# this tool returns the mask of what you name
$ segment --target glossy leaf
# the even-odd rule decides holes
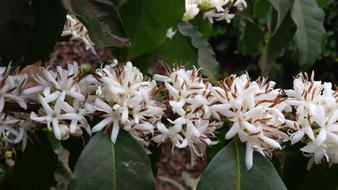
[[[39,140],[36,140],[32,143],[28,143],[26,149],[22,152],[18,152],[18,155],[14,169],[15,179],[15,189],[27,189],[42,190],[49,189],[55,185],[54,174],[55,169],[57,165],[57,158],[52,149],[44,133],[39,133]]]
[[[129,47],[130,43],[129,39],[125,38],[123,29],[121,23],[118,7],[119,4],[116,5],[114,0],[92,0],[88,1],[78,0],[63,0],[63,3],[67,10],[78,17],[88,30],[91,39],[96,45],[108,47],[111,46],[125,47]]]
[[[270,3],[266,0],[256,0],[254,1],[253,12],[254,16],[260,18],[264,18],[268,13],[271,8],[271,7]]]
[[[273,33],[277,32],[277,31],[283,22],[291,6],[291,4],[290,0],[269,0],[272,6],[277,12],[278,13],[276,18],[276,22],[271,22],[274,23],[270,25],[270,29],[271,33]]]
[[[299,149],[306,145],[302,143],[298,143],[292,146],[289,146],[283,150],[283,152],[285,163],[283,164],[282,177],[285,184],[289,190],[316,190],[320,189],[331,190],[336,190],[338,187],[338,180],[337,182],[338,174],[338,166],[334,164],[330,167],[325,163],[318,165],[313,164],[310,170],[307,170],[307,165],[310,158],[304,156],[304,154]]]
[[[154,189],[154,185],[155,181],[152,173],[150,161],[142,147],[129,133],[121,130],[118,137],[115,146],[110,140],[109,136],[105,135],[100,132],[93,136],[83,151],[75,167],[74,176],[73,175],[75,182],[80,190],[90,190],[94,189],[99,190],[105,189],[114,190],[149,190]]]
[[[259,26],[259,25],[248,19],[244,19],[243,22],[241,30],[241,35],[239,41],[239,51],[244,54],[256,54],[260,52],[263,47],[264,38],[264,34],[262,30]]]
[[[321,51],[321,43],[323,39],[325,33],[324,24],[324,19],[325,15],[322,9],[318,7],[316,0],[295,0],[292,7],[291,16],[297,27],[295,35],[295,39],[296,45],[299,51],[299,63],[303,66],[309,66],[313,64],[318,56],[320,55]]]
[[[185,37],[190,37],[192,45],[198,50],[198,58],[197,63],[199,67],[203,68],[202,73],[209,77],[209,78],[214,80],[219,78],[219,64],[216,59],[215,57],[215,53],[209,43],[198,30],[196,27],[188,23],[181,23],[178,27],[178,29],[182,35],[187,36]]]
[[[167,30],[171,27],[175,27],[180,21],[184,12],[184,1],[180,0],[128,0],[121,6],[120,11],[123,27],[127,33],[131,40],[132,46],[128,53],[127,58],[129,60],[134,58],[146,52],[152,51],[165,41],[166,35]]]
[[[34,28],[33,26],[32,35],[30,39],[28,50],[25,57],[24,65],[32,64],[40,60],[45,60],[53,50],[55,45],[60,38],[61,34],[63,30],[66,17],[66,10],[62,4],[59,0],[32,0],[32,7],[34,11],[35,15]]]
[[[295,25],[292,20],[289,14],[288,14],[280,26],[275,32],[267,41],[264,49],[262,54],[259,59],[259,66],[261,70],[263,76],[268,76],[269,73],[278,56],[280,55],[282,51],[293,38],[295,30],[296,30]]]
[[[159,47],[159,53],[161,57],[165,62],[166,63],[170,65],[176,64],[188,66],[186,65],[193,65],[197,63],[197,50],[196,48],[192,46],[190,38],[182,35],[178,30],[175,35],[174,35],[172,39],[167,38],[165,42]]]
[[[56,43],[59,39],[62,32],[66,16],[66,11],[59,0],[38,0],[24,1],[22,0],[18,1],[4,0],[0,2],[0,55],[1,59],[0,60],[1,64],[8,64],[11,60],[13,65],[25,65],[34,63],[37,61],[45,59],[53,49]]]
[[[221,150],[216,155],[209,164],[203,173],[197,188],[197,190],[240,190],[255,189],[287,190],[282,181],[278,175],[270,161],[269,161],[263,156],[258,153],[254,153],[253,167],[248,171],[245,165],[245,145],[241,143],[236,139],[235,139]]]

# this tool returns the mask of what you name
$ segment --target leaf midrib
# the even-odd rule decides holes
[[[241,178],[240,179],[241,175],[240,168],[241,170],[240,163],[240,155],[239,150],[238,139],[234,139],[235,147],[236,163],[236,172],[237,176],[236,181],[236,190],[240,190]]]

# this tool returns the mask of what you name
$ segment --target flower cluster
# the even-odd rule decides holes
[[[0,67],[0,140],[6,144],[9,143],[15,144],[21,142],[22,142],[22,149],[24,149],[26,145],[27,141],[27,131],[32,129],[33,127],[32,123],[25,120],[30,117],[25,114],[21,114],[14,112],[17,110],[9,110],[5,112],[5,108],[12,104],[19,105],[19,108],[23,109],[27,109],[27,105],[24,98],[22,96],[22,88],[26,83],[27,79],[27,75],[21,74],[11,74],[11,67],[10,66],[6,67]]]
[[[247,7],[245,0],[236,0],[235,2],[232,0],[185,0],[185,12],[182,20],[187,22],[191,20],[197,16],[199,12],[204,12],[204,16],[203,17],[208,19],[211,24],[215,21],[213,20],[220,21],[224,20],[228,23],[230,23],[232,18],[236,15],[229,13],[230,8],[233,7],[240,11]]]
[[[293,89],[285,90],[288,97],[287,103],[295,109],[295,118],[286,121],[286,125],[293,130],[290,137],[291,143],[292,144],[302,141],[308,145],[300,149],[308,156],[311,157],[308,166],[309,169],[313,163],[319,164],[324,160],[331,165],[334,163],[338,163],[338,91],[332,89],[332,84],[327,82],[323,83],[320,81],[314,81],[314,73],[310,77],[306,74],[300,74],[293,80]]]
[[[76,62],[72,64],[69,64],[67,69],[63,69],[62,67],[58,66],[54,72],[52,69],[41,68],[42,70],[41,75],[34,76],[37,85],[24,90],[23,94],[38,102],[43,107],[39,111],[39,113],[31,112],[30,118],[34,121],[47,124],[47,128],[53,128],[54,135],[59,140],[64,140],[69,138],[69,134],[76,136],[83,134],[81,128],[83,128],[90,134],[91,130],[85,116],[89,113],[93,113],[95,110],[93,104],[95,97],[96,85],[98,82],[91,74],[83,78]]]
[[[154,80],[144,80],[143,74],[129,62],[123,67],[115,68],[112,66],[106,66],[102,69],[99,69],[98,73],[100,76],[99,81],[101,82],[99,90],[99,97],[96,98],[95,102],[95,106],[98,111],[102,112],[101,116],[104,118],[103,120],[93,127],[93,132],[99,131],[106,127],[107,129],[112,128],[111,137],[112,142],[116,142],[119,130],[121,128],[129,132],[138,140],[145,145],[149,144],[149,137],[153,134],[155,125],[161,125],[161,120],[164,108],[159,101],[155,98],[157,90],[156,83]]]
[[[219,103],[211,93],[211,89],[212,85],[204,80],[199,74],[197,69],[190,70],[186,70],[183,68],[177,68],[168,76],[158,75],[154,75],[155,80],[163,82],[165,87],[168,92],[169,102],[169,106],[173,116],[168,119],[170,124],[167,128],[162,124],[157,126],[159,134],[154,137],[153,140],[158,143],[163,143],[166,139],[170,139],[174,147],[182,148],[189,147],[192,155],[192,162],[196,156],[202,157],[201,156],[205,155],[206,146],[210,146],[216,144],[217,142],[211,140],[210,137],[214,137],[214,131],[222,126],[222,122],[220,122],[220,117],[217,111],[223,105],[217,105]]]
[[[246,145],[246,165],[249,170],[253,164],[253,152],[256,151],[267,157],[272,157],[275,150],[280,150],[285,142],[290,140],[292,145],[301,141],[306,144],[301,150],[306,156],[310,157],[309,168],[314,161],[317,165],[324,160],[330,164],[338,163],[338,92],[331,83],[324,83],[314,80],[314,75],[299,74],[294,80],[292,89],[287,90],[275,89],[275,83],[262,77],[252,82],[247,73],[240,76],[232,75],[214,85],[200,75],[198,69],[188,70],[182,67],[176,67],[165,75],[154,74],[154,80],[144,77],[140,71],[129,62],[122,65],[115,61],[113,65],[107,65],[92,74],[84,75],[77,63],[69,64],[67,68],[58,67],[54,68],[40,68],[31,75],[11,72],[11,68],[0,68],[0,144],[13,144],[22,142],[22,149],[26,146],[29,131],[38,129],[35,124],[39,123],[53,131],[56,139],[65,140],[71,136],[81,136],[85,130],[89,134],[102,130],[106,133],[110,133],[111,140],[114,144],[118,139],[118,134],[120,129],[127,131],[146,148],[151,142],[159,144],[168,141],[172,141],[172,148],[190,148],[192,163],[195,158],[205,156],[206,148],[217,143],[215,136],[219,128],[224,127],[222,122],[231,123],[225,135],[225,139],[237,138]],[[93,118],[103,118],[95,124],[91,125]]]
[[[237,134],[241,142],[246,143],[246,165],[249,170],[252,167],[253,155],[254,150],[271,158],[272,152],[276,149],[281,149],[280,143],[288,140],[288,136],[281,131],[282,124],[286,121],[282,112],[285,108],[286,104],[282,102],[285,100],[282,96],[280,89],[274,89],[275,83],[262,77],[259,78],[255,81],[251,81],[247,73],[238,77],[232,75],[223,81],[218,83],[219,87],[215,87],[213,92],[219,101],[226,105],[222,113],[231,121],[232,125],[228,132],[226,133],[225,138],[229,139],[233,137]]]

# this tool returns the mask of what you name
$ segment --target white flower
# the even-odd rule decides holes
[[[167,30],[166,37],[169,38],[171,40],[176,33],[177,31],[178,30],[171,27]]]
[[[74,112],[74,110],[70,105],[65,102],[64,103],[65,93],[62,93],[60,97],[57,99],[53,109],[48,103],[52,103],[45,100],[50,98],[46,97],[42,97],[40,94],[39,96],[39,102],[42,106],[45,115],[41,116],[39,116],[34,112],[32,112],[30,118],[34,121],[36,121],[42,123],[46,123],[49,129],[52,125],[55,137],[59,140],[63,139],[68,136],[64,133],[64,125],[60,126],[60,122],[66,120],[72,121],[75,120],[81,120],[82,117]]]
[[[101,88],[103,97],[95,100],[96,109],[103,112],[104,119],[92,128],[93,133],[101,130],[105,127],[113,124],[111,135],[111,139],[115,144],[120,127],[129,132],[137,139],[142,141],[144,135],[152,134],[155,125],[161,120],[163,113],[163,109],[155,99],[153,94],[156,89],[156,81],[145,81],[141,72],[129,62],[122,68],[115,68],[111,66],[107,66],[100,71],[102,84]],[[146,142],[142,142],[143,144],[147,144]]]
[[[196,156],[202,157],[205,153],[206,146],[216,143],[209,139],[214,136],[213,133],[215,129],[221,127],[222,123],[214,121],[219,121],[220,117],[217,111],[219,102],[211,94],[211,84],[203,81],[204,79],[200,77],[196,68],[192,70],[186,70],[182,68],[177,68],[168,76],[154,75],[154,79],[163,82],[169,94],[169,106],[173,113],[177,114],[173,121],[168,119],[171,124],[166,129],[162,125],[158,127],[158,131],[160,134],[154,137],[153,140],[158,143],[170,139],[175,147],[182,148],[189,147],[192,155],[192,160],[193,162]]]
[[[94,49],[94,44],[91,40],[89,36],[87,28],[78,20],[75,16],[67,15],[66,20],[67,18],[62,35],[63,36],[68,36],[70,35],[72,40],[81,40],[85,45],[86,50],[90,49],[94,54],[96,54],[95,47]]]
[[[183,16],[183,21],[188,22],[188,21],[193,19],[197,14],[198,16],[199,10],[198,5],[196,1],[197,0],[185,0],[185,12]]]
[[[232,5],[238,9],[236,10],[243,11],[246,7],[247,9],[247,4],[245,0],[236,0],[236,2]]]
[[[228,23],[232,22],[231,21],[231,19],[233,19],[235,15],[234,14],[230,14],[228,9],[227,9],[222,12],[215,12],[217,11],[213,9],[204,13],[204,18],[207,18],[210,23],[212,23],[215,21],[213,20],[220,21],[224,20]]]
[[[16,143],[17,143],[21,140],[20,137],[20,132],[16,129],[13,126],[20,122],[20,120],[16,119],[2,113],[0,113],[0,138],[5,140],[5,142]]]
[[[28,108],[27,107],[27,105],[25,101],[21,96],[21,92],[19,90],[23,85],[26,78],[26,76],[13,75],[13,76],[8,75],[3,77],[0,81],[0,113],[2,112],[5,106],[5,102],[8,101],[14,101],[19,104],[18,105],[24,109]]]
[[[264,155],[271,157],[273,149],[281,149],[280,142],[288,140],[287,135],[280,131],[285,120],[285,119],[282,113],[283,106],[279,106],[282,102],[282,98],[278,89],[273,89],[275,83],[270,81],[269,83],[265,78],[260,78],[255,81],[250,81],[249,75],[245,74],[238,77],[232,75],[223,82],[219,83],[220,87],[213,88],[213,95],[218,98],[218,100],[224,104],[228,104],[227,110],[222,111],[222,115],[226,116],[232,123],[231,127],[224,137],[229,140],[238,134],[240,141],[246,143],[247,150],[246,153],[246,165],[249,170],[252,166],[252,157],[253,151],[257,151]]]
[[[317,164],[321,163],[323,159],[330,164],[338,163],[337,155],[333,151],[337,151],[338,143],[338,92],[333,90],[332,89],[332,83],[323,83],[320,81],[314,81],[314,72],[310,77],[306,74],[300,73],[294,80],[293,84],[293,89],[286,90],[286,94],[288,95],[288,99],[286,102],[296,110],[295,115],[295,121],[289,120],[286,123],[293,132],[291,132],[291,140],[292,144],[301,141],[306,133],[309,140],[306,146],[300,149],[311,158],[309,161],[308,167],[309,169],[314,161]]]

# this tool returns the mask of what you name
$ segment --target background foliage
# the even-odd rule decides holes
[[[266,75],[285,88],[291,85],[292,77],[300,71],[316,70],[316,78],[337,83],[337,57],[338,21],[337,2],[333,0],[258,0],[248,1],[248,7],[245,11],[238,13],[232,23],[218,22],[211,24],[200,15],[188,24],[181,21],[184,10],[184,0],[94,0],[90,1],[66,0],[62,3],[57,0],[0,0],[0,58],[1,67],[11,61],[15,65],[22,66],[41,61],[46,61],[55,44],[60,38],[67,11],[77,16],[88,28],[91,39],[99,46],[111,47],[112,52],[119,60],[132,61],[142,69],[151,73],[152,63],[160,59],[170,66],[177,64],[190,66],[197,65],[203,68],[203,73],[211,79],[215,80],[231,73],[241,73],[248,71],[251,76]],[[88,139],[72,138],[62,144],[46,138],[47,130],[36,135],[36,140],[29,144],[25,151],[17,153],[16,166],[12,168],[1,164],[0,171],[1,189],[47,189],[51,186],[61,186],[65,184],[71,188],[89,189],[94,186],[98,189],[154,189],[154,177],[150,165],[155,166],[156,158],[151,156],[152,163],[138,144],[126,133],[121,134],[122,140],[113,146],[104,134],[96,134],[86,146]],[[243,147],[236,142],[225,142],[223,134],[218,135],[221,146],[215,146],[211,151],[210,164],[201,179],[198,189],[246,189],[254,184],[264,189],[334,189],[338,187],[337,179],[338,171],[336,166],[329,168],[325,165],[314,166],[310,171],[306,171],[307,160],[299,150],[300,145],[284,150],[282,154],[277,152],[272,162],[256,154],[253,170],[246,171],[243,159]],[[172,39],[166,38],[166,32],[171,27],[178,30]],[[129,181],[130,187],[123,186],[125,180]],[[238,183],[219,179],[234,179]],[[90,150],[94,146],[99,146],[98,150]],[[153,155],[157,155],[159,150],[154,150]],[[144,180],[136,181],[141,175]]]

